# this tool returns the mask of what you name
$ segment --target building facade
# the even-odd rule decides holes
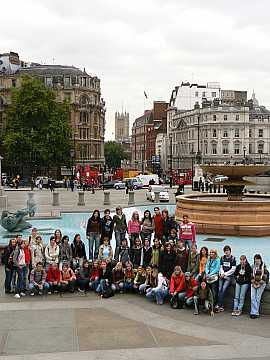
[[[270,148],[270,112],[263,107],[257,107],[251,108],[252,101],[248,105],[239,106],[226,104],[216,100],[212,102],[204,102],[201,107],[197,105],[191,111],[175,111],[170,120],[170,131],[169,162],[172,161],[172,169],[190,169],[193,162],[199,159],[205,162],[215,162],[219,163],[230,162],[241,162],[244,158],[256,161],[262,160],[263,154],[269,154]]]
[[[75,154],[74,162],[78,165],[89,165],[95,167],[99,167],[103,166],[105,161],[104,156],[105,112],[106,114],[105,102],[101,96],[100,80],[95,76],[89,75],[85,70],[81,70],[73,66],[51,65],[29,64],[20,62],[20,66],[15,70],[0,70],[0,128],[4,129],[5,125],[5,112],[11,100],[11,88],[20,86],[22,75],[28,75],[38,77],[45,85],[53,90],[56,96],[56,100],[60,102],[67,101],[70,103],[70,123],[72,131],[72,145],[74,146]]]
[[[166,133],[167,114],[166,114],[168,103],[161,101],[154,101],[152,110],[146,110],[145,113],[134,121],[132,129],[132,166],[143,172],[147,170],[150,171],[156,170],[158,166],[156,156],[158,156],[156,145],[157,134],[162,131]]]
[[[115,114],[115,141],[118,142],[125,142],[130,138],[129,125],[129,113],[125,112],[122,111],[121,113],[117,112]]]

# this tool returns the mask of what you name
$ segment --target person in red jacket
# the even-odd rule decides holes
[[[178,303],[178,307],[183,307],[183,300],[185,296],[185,277],[180,266],[175,266],[174,271],[171,277],[170,284],[170,294],[172,298],[176,298]]]
[[[158,238],[161,242],[163,238],[163,220],[162,216],[160,212],[160,208],[159,207],[155,207],[154,210],[155,213],[153,217],[154,221],[155,234],[155,238]]]
[[[59,292],[60,288],[60,280],[61,274],[56,262],[53,262],[49,267],[47,275],[47,282],[49,283],[50,287],[48,294],[52,293],[56,293]]]
[[[183,300],[186,305],[189,306],[193,306],[194,304],[194,296],[198,288],[198,283],[193,277],[190,272],[186,272],[185,275],[185,292],[184,296],[182,294],[181,298],[183,296]],[[198,309],[195,309],[195,313],[197,310]]]
[[[30,266],[31,266],[31,250],[29,244],[29,240],[24,240],[24,245],[23,252],[24,250],[25,260],[26,270],[23,282],[23,287],[25,291],[28,287],[29,283],[29,275],[31,271],[32,270]]]

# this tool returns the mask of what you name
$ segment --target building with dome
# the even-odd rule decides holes
[[[101,91],[100,80],[97,76],[88,74],[85,69],[83,70],[73,66],[59,65],[47,65],[32,63],[26,63],[19,60],[18,54],[14,53],[0,55],[0,61],[2,61],[2,67],[0,64],[0,131],[4,129],[5,125],[5,112],[11,100],[11,88],[20,86],[21,78],[24,74],[37,77],[48,87],[52,89],[55,93],[57,101],[62,102],[66,99],[70,104],[70,123],[72,130],[72,142],[75,152],[74,161],[76,165],[88,165],[92,167],[102,167],[105,161],[104,156],[105,112],[106,114],[105,102],[101,96]],[[11,59],[14,64],[9,64]]]

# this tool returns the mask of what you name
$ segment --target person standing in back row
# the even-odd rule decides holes
[[[195,226],[191,221],[190,223],[189,218],[187,214],[184,214],[183,216],[183,220],[179,227],[179,238],[185,242],[186,247],[190,248],[189,249],[190,252],[192,245],[192,244],[196,244],[196,230]]]
[[[127,230],[127,226],[126,217],[122,210],[122,209],[119,205],[116,209],[116,213],[113,217],[114,229],[115,235],[116,247],[120,246],[123,239],[125,239]]]
[[[102,223],[99,210],[95,209],[91,217],[89,219],[87,224],[86,235],[89,241],[89,260],[92,261],[98,258],[98,254],[99,250],[102,231]]]

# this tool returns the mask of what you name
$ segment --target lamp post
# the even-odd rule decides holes
[[[243,148],[244,158],[244,165],[246,162],[246,148],[245,144]]]
[[[72,180],[74,180],[74,164],[75,150],[76,149],[72,148],[70,150],[71,161],[72,167]]]
[[[194,176],[194,152],[192,151],[190,152],[191,158],[191,170],[192,190],[194,190],[193,180]]]
[[[200,142],[200,113],[198,114],[197,123],[197,151],[196,158],[197,164],[201,164],[201,159]]]
[[[172,133],[169,134],[170,142],[170,188],[172,188],[172,179],[173,181],[172,174],[172,164],[173,156],[172,152],[173,148],[172,143],[172,137],[173,137]]]

